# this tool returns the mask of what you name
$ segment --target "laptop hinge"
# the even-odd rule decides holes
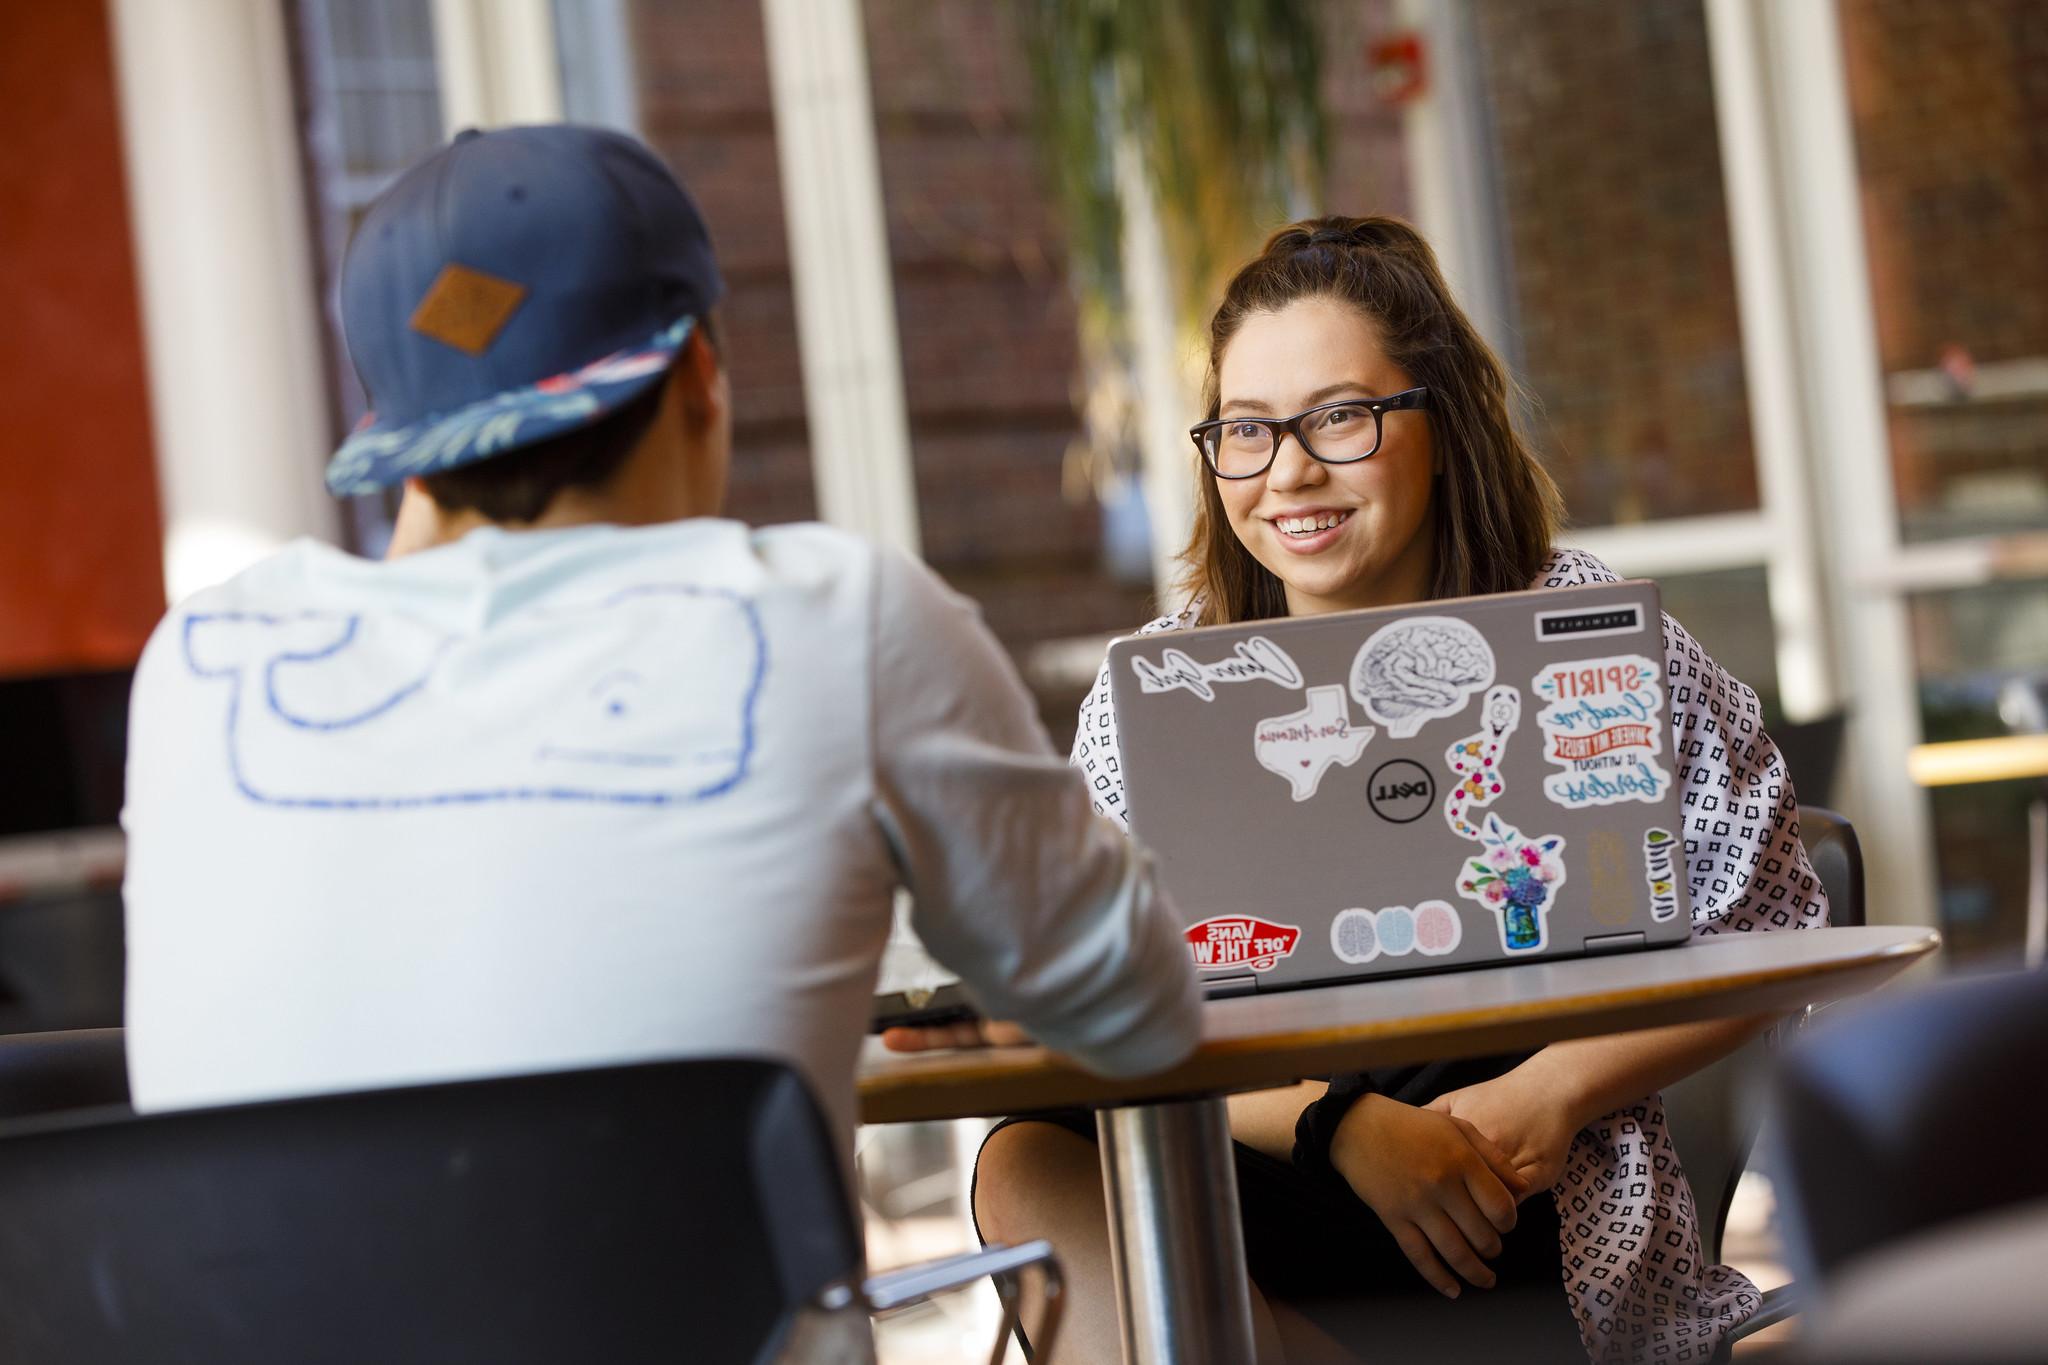
[[[1635,931],[1589,936],[1583,940],[1584,952],[1593,953],[1635,947],[1646,946],[1646,934],[1641,931]]]
[[[1252,994],[1256,989],[1256,978],[1252,973],[1206,979],[1203,984],[1205,998],[1213,999]]]

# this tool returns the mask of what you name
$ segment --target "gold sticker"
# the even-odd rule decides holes
[[[453,262],[444,267],[410,319],[411,329],[472,356],[481,355],[493,342],[525,298],[527,287]]]

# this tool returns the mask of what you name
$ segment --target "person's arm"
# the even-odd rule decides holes
[[[1686,820],[1686,853],[1694,935],[1807,927],[1826,923],[1826,899],[1798,836],[1796,796],[1782,756],[1763,730],[1756,694],[1720,668],[1677,622],[1664,618],[1673,761]],[[1552,1044],[1498,1079],[1441,1096],[1432,1106],[1469,1119],[1507,1150],[1519,1169],[1546,1189],[1561,1174],[1572,1139],[1587,1123],[1631,1105],[1727,1054],[1769,1025],[1766,1017],[1692,1024]]]
[[[912,925],[932,956],[958,973],[986,1017],[1012,1020],[1041,1041],[1102,1072],[1136,1074],[1161,1069],[1185,1057],[1200,1035],[1199,995],[1177,917],[1159,886],[1150,856],[1092,813],[1084,782],[1051,747],[1016,671],[969,604],[904,555],[881,551],[876,557],[871,679],[873,808],[913,897]]]

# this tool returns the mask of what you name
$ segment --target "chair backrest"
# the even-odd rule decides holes
[[[118,1027],[61,1032],[0,1035],[0,1120],[67,1110],[125,1104],[129,1098],[123,1030]]]
[[[2042,1099],[2042,1077],[2048,1074],[2048,972],[2037,970],[1950,981],[1836,1009],[1788,1050],[1771,1092],[1778,1116],[1774,1169],[1781,1179],[1788,1249],[1801,1276],[1823,1279],[1846,1259],[1909,1234],[2010,1205],[2048,1198],[2048,1167],[2037,1156],[2048,1105]]]
[[[1663,1093],[1671,1136],[1693,1191],[1703,1253],[1711,1261],[1719,1262],[1726,1217],[1756,1137],[1758,1114],[1745,1111],[1744,1094],[1761,1072],[1770,1047],[1767,1037],[1759,1036],[1718,1061],[1666,1088]],[[1799,807],[1802,841],[1830,902],[1830,924],[1863,924],[1864,878],[1861,850],[1851,823],[1838,813],[1818,806]]]
[[[651,1064],[146,1116],[70,1114],[0,1127],[0,1360],[76,1365],[475,1362],[751,1362],[771,1357],[798,1307],[861,1272],[861,1240],[828,1127],[805,1085],[780,1063],[720,1059]]]

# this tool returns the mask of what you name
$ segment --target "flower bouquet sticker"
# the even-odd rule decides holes
[[[1649,887],[1652,919],[1657,922],[1667,922],[1678,914],[1676,888],[1676,865],[1673,856],[1677,841],[1669,831],[1659,828],[1651,828],[1645,833],[1643,849],[1646,879]]]
[[[1476,901],[1496,915],[1504,949],[1512,954],[1540,951],[1547,943],[1546,915],[1568,876],[1563,854],[1565,839],[1557,835],[1528,838],[1489,812],[1480,838],[1486,853],[1470,859],[1457,887],[1460,895]]]
[[[1534,677],[1531,689],[1548,703],[1537,717],[1548,760],[1563,770],[1544,778],[1545,795],[1554,803],[1574,810],[1632,801],[1655,803],[1670,789],[1671,777],[1658,763],[1665,721],[1660,667],[1643,656],[1629,655],[1572,661],[1551,666]]]
[[[1372,719],[1388,727],[1391,738],[1402,739],[1414,735],[1429,719],[1454,715],[1463,709],[1472,694],[1489,686],[1495,677],[1495,658],[1485,638],[1471,624],[1454,617],[1421,616],[1403,619],[1380,629],[1357,652],[1351,670],[1350,691]]]

